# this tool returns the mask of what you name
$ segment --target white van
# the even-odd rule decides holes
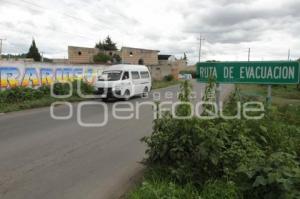
[[[150,90],[152,86],[150,73],[147,67],[143,65],[127,65],[121,64],[119,65],[114,65],[109,67],[102,72],[102,75],[99,76],[95,84],[95,88],[97,93],[104,100],[111,98],[121,98],[127,100],[136,95],[147,95]]]

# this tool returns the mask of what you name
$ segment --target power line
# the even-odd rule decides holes
[[[54,10],[54,12],[63,16],[65,16],[72,19],[76,21],[80,21],[85,23],[83,24],[86,24],[90,26],[94,26],[91,28],[96,29],[99,31],[103,31],[103,29],[100,29],[96,27],[99,26],[107,26],[105,27],[110,28],[109,26],[105,24],[101,24],[95,23],[93,24],[89,21],[78,17],[67,13],[61,12],[57,10]],[[47,8],[32,2],[29,2],[25,0],[18,0],[21,1],[21,2],[31,6],[32,9],[36,9],[37,11],[44,10],[45,12],[49,12],[49,9]],[[3,0],[4,1],[7,3],[12,4],[19,7],[23,8],[25,7],[19,6],[21,5],[15,2]],[[50,11],[53,12],[53,10]]]
[[[58,13],[59,13],[59,14],[73,19],[87,23],[90,23],[90,21],[85,20],[81,18],[77,17],[67,13],[61,12],[57,10],[54,11]],[[42,6],[38,4],[24,0],[18,0],[21,1],[26,4],[34,6],[44,10],[48,11],[48,8]],[[52,9],[51,13],[53,11]],[[99,25],[98,23],[97,25]]]

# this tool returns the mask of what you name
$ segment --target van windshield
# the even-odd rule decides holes
[[[115,81],[120,80],[122,72],[123,71],[115,70],[113,71],[104,71],[100,77],[97,79],[100,81]]]

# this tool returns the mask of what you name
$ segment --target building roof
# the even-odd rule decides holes
[[[168,60],[170,56],[171,57],[173,55],[158,55],[158,60]]]
[[[122,47],[121,51],[123,49],[130,49],[128,50],[132,49],[135,50],[148,51],[161,52],[159,50],[145,49],[140,48],[128,47]]]
[[[106,68],[104,71],[119,70],[148,70],[147,66],[143,65],[139,65],[123,64],[116,64],[118,65],[113,65]]]
[[[68,46],[69,50],[70,48],[77,49],[88,49],[95,50],[96,48],[87,47],[73,46]]]

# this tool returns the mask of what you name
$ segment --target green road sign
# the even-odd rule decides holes
[[[197,64],[197,77],[199,82],[207,82],[210,77],[215,77],[217,82],[222,83],[234,83],[275,84],[298,84],[299,82],[300,71],[298,62],[286,61],[258,61],[256,62],[205,62]]]

